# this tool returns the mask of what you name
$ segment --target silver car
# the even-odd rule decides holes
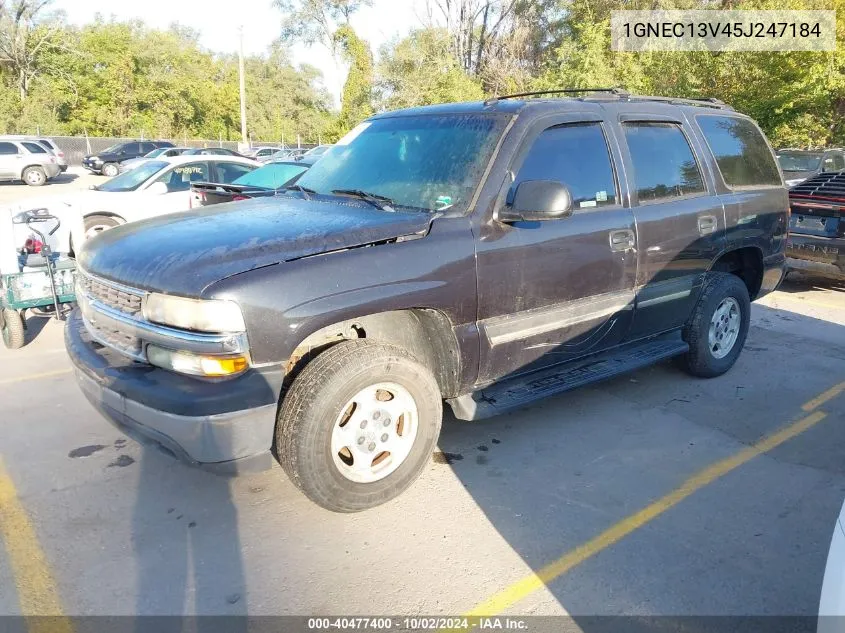
[[[34,141],[40,144],[53,153],[56,157],[56,161],[60,168],[60,172],[65,172],[68,168],[68,163],[65,154],[58,145],[52,138],[39,136],[25,135],[6,135],[0,136],[0,140],[27,141]]]
[[[61,173],[57,157],[44,146],[33,140],[18,140],[0,136],[0,181],[22,181],[31,186],[40,186]]]

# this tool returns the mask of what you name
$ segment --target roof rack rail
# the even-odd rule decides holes
[[[629,96],[628,92],[621,88],[615,87],[607,88],[573,88],[533,91],[496,96],[489,98],[484,101],[485,106],[495,105],[498,101],[531,96],[538,96],[558,94],[571,94],[597,92],[604,92],[614,94],[620,96]]]

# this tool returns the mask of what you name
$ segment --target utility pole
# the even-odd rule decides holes
[[[243,25],[239,30],[240,37],[239,56],[239,74],[240,96],[240,107],[241,131],[243,143],[248,144],[247,134],[246,111],[245,76],[243,49]]]

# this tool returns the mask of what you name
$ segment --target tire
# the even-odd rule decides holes
[[[47,181],[47,177],[45,172],[41,167],[31,166],[23,170],[22,175],[22,179],[28,186],[43,186]]]
[[[114,227],[121,225],[121,222],[112,216],[97,214],[85,216],[84,221],[85,236],[87,240],[99,233]]]
[[[112,178],[118,175],[119,171],[119,166],[115,163],[106,163],[102,166],[101,173],[108,178]]]
[[[725,273],[710,273],[707,277],[702,293],[683,332],[683,338],[689,343],[690,351],[679,359],[681,366],[693,376],[709,378],[722,375],[733,366],[740,354],[747,337],[750,320],[750,300],[748,290],[744,282],[736,275]],[[717,310],[722,310],[718,319],[716,315]],[[711,325],[715,336],[711,337]]]
[[[23,347],[25,343],[25,332],[23,320],[18,312],[8,308],[2,310],[2,336],[4,344],[8,349],[19,349]]]
[[[391,345],[364,340],[341,342],[330,348],[308,363],[287,390],[279,412],[276,430],[276,449],[279,462],[295,485],[310,499],[322,507],[335,512],[357,512],[380,505],[398,496],[417,479],[428,462],[438,439],[442,420],[442,398],[433,374],[405,350]],[[416,413],[395,415],[404,409],[403,403],[414,404]],[[360,454],[367,456],[360,463],[361,471],[356,471],[354,458]],[[376,397],[372,399],[361,398],[358,406],[358,396],[371,390]],[[397,447],[394,452],[380,450],[382,441],[387,448]],[[337,442],[344,443],[344,448],[336,452]]]

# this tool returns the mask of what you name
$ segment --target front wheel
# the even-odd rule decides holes
[[[390,345],[363,340],[340,343],[321,354],[306,366],[287,391],[277,420],[276,443],[279,461],[293,482],[315,503],[335,512],[356,512],[380,505],[398,496],[418,478],[430,458],[439,435],[442,418],[442,402],[438,386],[431,372],[403,349]]]
[[[109,178],[115,177],[119,172],[119,168],[117,164],[113,163],[105,163],[102,168],[102,174]]]
[[[699,300],[687,325],[684,330],[684,338],[689,343],[690,351],[680,359],[683,367],[693,375],[701,377],[714,377],[724,374],[734,365],[744,345],[748,332],[750,321],[750,299],[746,285],[738,276],[726,273],[710,273]]]
[[[25,329],[23,320],[21,316],[17,311],[8,308],[4,308],[0,314],[0,329],[2,329],[2,336],[4,344],[8,349],[18,349],[23,347],[25,342]]]
[[[89,239],[104,231],[114,227],[118,226],[122,223],[112,216],[95,214],[84,217],[84,222],[85,238]]]

